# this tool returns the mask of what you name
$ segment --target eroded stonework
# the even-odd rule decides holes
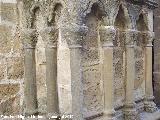
[[[153,9],[157,6],[154,1],[121,0],[46,0],[17,0],[17,3],[9,3],[1,2],[1,25],[0,29],[3,33],[0,37],[1,46],[0,51],[2,57],[0,57],[0,84],[4,89],[0,91],[0,112],[6,114],[12,114],[36,115],[38,114],[48,118],[52,113],[54,115],[73,114],[73,120],[90,120],[94,119],[99,120],[140,120],[142,112],[155,112],[157,109],[153,101],[152,74],[152,41],[154,37],[153,28]],[[15,15],[9,15],[12,10],[16,11]],[[4,105],[11,105],[11,107],[4,109]],[[14,8],[8,9],[11,5]],[[9,99],[4,101],[4,97]],[[9,11],[5,12],[6,8]]]

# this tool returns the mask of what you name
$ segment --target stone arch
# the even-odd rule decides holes
[[[114,83],[116,87],[115,88],[114,95],[115,93],[115,104],[119,106],[125,98],[125,94],[126,88],[125,89],[126,80],[124,76],[126,75],[126,59],[125,61],[126,55],[126,36],[128,31],[126,30],[131,29],[131,22],[128,11],[125,5],[121,3],[118,10],[114,20],[114,26],[116,30],[116,38],[114,42],[113,41],[114,47],[114,51],[113,49],[114,55]],[[122,101],[119,101],[120,100]]]
[[[126,9],[125,5],[121,4],[120,3],[119,8],[116,15],[114,19],[114,26],[122,30],[129,29],[131,29],[131,22],[127,8]]]
[[[42,13],[41,12],[41,8],[39,4],[37,3],[33,3],[33,4],[29,10],[29,14],[30,14],[28,18],[29,19],[30,19],[30,28],[35,29],[36,29],[37,13],[38,14]],[[30,17],[31,18],[29,18],[29,17]]]
[[[147,19],[146,15],[145,15],[142,13],[140,13],[138,18],[136,22],[136,27],[138,31],[148,31],[148,26]]]
[[[103,3],[97,0],[91,0],[93,1],[89,1],[87,5],[87,8],[83,10],[83,17],[85,21],[86,16],[92,12],[93,11],[93,7],[97,7],[97,9],[98,9],[102,12],[98,12],[102,14],[103,13],[104,15],[104,5],[102,4]]]
[[[30,12],[31,10],[32,20],[32,28],[35,29],[36,29],[37,37],[37,41],[35,49],[35,57],[36,65],[35,63],[36,69],[36,81],[37,93],[38,111],[42,113],[45,113],[46,107],[46,84],[45,69],[45,65],[46,61],[44,52],[45,48],[44,50],[45,44],[44,46],[44,41],[42,40],[41,31],[44,27],[45,26],[43,16],[43,8],[41,4],[40,3],[36,3],[31,7]],[[44,94],[41,94],[42,93]]]
[[[59,41],[59,23],[61,15],[61,12],[63,7],[61,3],[59,2],[47,2],[46,6],[43,8],[47,9],[45,11],[45,15],[43,16],[44,20],[44,27],[41,31],[41,35],[44,45],[43,53],[42,53],[41,57],[43,56],[45,59],[45,68],[43,72],[46,75],[43,75],[43,79],[45,76],[46,90],[46,100],[42,100],[45,101],[46,101],[46,109],[47,113],[57,113],[57,115],[60,111],[59,110],[59,103],[58,92],[52,92],[54,91],[58,91],[58,87],[57,76],[58,72],[57,71],[57,57],[58,55],[57,44]],[[51,75],[50,73],[51,70]]]
[[[47,17],[47,25],[50,26],[56,26],[56,25],[59,20],[60,15],[62,11],[63,5],[59,2],[52,4],[48,9],[48,13],[49,13]]]
[[[32,13],[32,17],[31,28],[32,28],[36,29],[37,25],[36,26],[37,16],[40,12],[40,8],[38,7],[37,7],[33,9]]]
[[[141,95],[145,94],[143,90],[144,88],[143,84],[145,84],[145,47],[146,41],[144,37],[144,32],[148,31],[148,27],[147,23],[148,24],[146,20],[145,20],[147,16],[143,13],[143,10],[138,16],[136,20],[136,26],[135,26],[138,33],[135,46],[135,69],[136,69],[134,86],[135,92],[137,91],[141,91]],[[138,101],[138,96],[137,98],[138,94],[140,96],[139,92],[136,97],[135,95],[135,100]]]
[[[101,84],[102,80],[101,65],[101,53],[99,33],[99,25],[101,20],[102,14],[101,14],[102,9],[100,7],[98,3],[93,3],[91,9],[91,10],[86,16],[84,22],[86,25],[88,29],[84,40],[82,44],[83,45],[82,50],[82,64],[83,68],[82,69],[83,81],[84,91],[83,89],[84,99],[84,104],[83,102],[84,107],[84,111],[83,113],[86,119],[87,118],[96,115],[101,112],[103,108],[102,101],[102,88]]]
[[[87,17],[88,19],[88,16],[92,14],[93,15],[99,19],[97,20],[101,20],[102,16],[106,15],[105,14],[104,9],[103,11],[103,7],[100,3],[96,2],[94,4],[93,2],[87,10],[86,10],[85,14],[86,14],[84,19],[85,21],[84,22],[85,24]]]
[[[37,92],[36,75],[36,67],[35,50],[37,43],[38,36],[37,33],[37,27],[36,23],[37,19],[37,13],[40,12],[40,7],[38,3],[30,2],[23,1],[23,11],[25,16],[22,16],[25,18],[23,18],[24,20],[22,24],[23,24],[23,28],[21,32],[21,39],[23,40],[23,44],[25,57],[24,56],[25,61],[25,65],[24,69],[25,73],[25,80],[24,87],[25,85],[24,94],[24,98],[25,109],[24,111],[26,115],[31,115],[36,114],[38,113],[38,109]]]

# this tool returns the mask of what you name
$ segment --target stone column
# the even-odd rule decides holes
[[[73,25],[63,26],[61,29],[61,37],[62,41],[66,41],[70,50],[70,61],[71,79],[71,84],[72,102],[72,106],[71,104],[72,110],[73,120],[84,120],[83,115],[82,107],[83,101],[83,96],[82,79],[82,74],[81,57],[81,50],[82,46],[81,43],[86,32],[86,27],[84,26],[80,26],[76,24],[71,24]]]
[[[37,101],[37,96],[36,79],[36,68],[35,53],[35,49],[37,41],[36,29],[26,29],[24,30],[23,30],[21,35],[24,47],[24,52],[25,56],[24,59],[25,63],[24,64],[25,74],[24,79],[25,77],[24,84],[24,97],[25,107],[25,111],[26,115],[32,115],[36,113],[37,113],[37,106],[38,108]]]
[[[137,114],[135,106],[134,97],[134,90],[135,74],[135,54],[134,49],[135,43],[135,39],[137,35],[137,32],[134,30],[126,30],[126,32],[124,32],[125,36],[126,40],[125,38],[126,52],[126,94],[124,110],[124,114],[125,120],[136,120],[137,118]]]
[[[145,80],[146,78],[145,83],[145,98],[144,103],[145,107],[145,111],[149,112],[153,112],[157,110],[156,104],[153,102],[154,98],[153,93],[152,75],[152,63],[153,65],[152,60],[152,47],[153,47],[152,43],[154,35],[154,33],[152,32],[146,32],[148,33],[143,33],[143,36],[145,40],[147,43],[145,49]]]
[[[116,30],[115,31],[114,26],[102,26],[99,31],[100,35],[100,39],[102,43],[103,51],[103,59],[104,57],[103,64],[103,70],[102,68],[103,73],[103,77],[104,91],[104,115],[105,119],[109,120],[113,120],[115,116],[114,103],[114,80],[113,63],[113,48],[114,50],[113,41],[115,40]]]
[[[58,32],[59,30],[55,27],[53,27],[55,26],[46,28],[42,31],[42,35],[43,41],[44,41],[46,45],[45,49],[46,59],[46,77],[47,93],[47,110],[48,114],[54,115],[58,115],[59,113],[59,108],[58,95],[57,78],[57,46],[58,36]]]

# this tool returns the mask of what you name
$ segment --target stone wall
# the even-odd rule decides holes
[[[154,48],[154,52],[153,50],[154,54],[154,69],[153,67],[154,71],[153,75],[154,85],[154,91],[155,101],[158,106],[160,106],[160,93],[159,95],[160,91],[160,46],[159,48],[160,40],[160,36],[159,31],[160,33],[160,27],[159,23],[160,19],[160,13],[159,15],[160,9],[160,1],[158,0],[156,1],[159,3],[159,7],[154,11],[154,29],[155,33]]]
[[[4,114],[5,116],[5,112],[8,115],[14,113],[18,114],[22,114],[23,112],[24,105],[24,100],[23,96],[24,92],[24,61],[24,57],[22,41],[20,39],[21,24],[19,15],[21,14],[21,6],[18,6],[16,0],[2,0],[1,3],[0,26],[0,30],[2,34],[0,36],[1,45],[0,52],[0,62],[1,66],[0,79],[0,96],[1,104],[0,114]],[[45,56],[44,43],[42,40],[41,36],[38,37],[38,42],[36,48],[36,65],[37,75],[38,103],[39,112],[42,113],[46,113],[46,83],[45,79],[46,75],[45,72],[45,62],[46,64]],[[37,29],[40,31],[43,27],[43,21],[41,15],[37,14]]]
[[[17,9],[17,5],[15,0],[1,0],[0,3],[0,114],[3,115],[7,115],[20,114],[22,109],[23,103],[23,76],[24,78],[23,58],[22,45],[20,40],[19,27],[18,13]]]

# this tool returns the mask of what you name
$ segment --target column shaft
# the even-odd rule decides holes
[[[47,93],[47,110],[48,114],[53,115],[58,115],[59,113],[59,106],[58,95],[58,91],[57,74],[57,46],[58,36],[59,30],[54,26],[50,27],[45,28],[41,33],[42,33],[43,42],[44,41],[46,45],[45,49],[46,59],[46,77]]]
[[[114,42],[116,32],[113,26],[102,26],[100,29],[100,38],[102,43],[103,49],[103,59],[104,57],[103,64],[103,69],[102,69],[104,89],[104,113],[105,119],[108,119],[113,120],[115,116],[114,103],[114,79],[113,62],[113,40]]]
[[[135,34],[136,34],[134,30],[128,30],[125,32],[126,38],[126,42],[125,40],[126,46],[126,96],[125,101],[124,114],[125,120],[136,120],[137,118],[137,112],[135,107],[134,94],[134,90],[135,74],[135,52],[134,47],[135,41],[134,37],[135,39]]]
[[[24,61],[25,59],[24,65],[24,69],[25,73],[24,78],[24,97],[25,107],[25,111],[26,115],[32,115],[36,113],[37,113],[37,107],[38,109],[37,100],[37,95],[36,78],[36,69],[35,52],[35,48],[37,40],[36,34],[36,30],[32,29],[28,29],[23,31],[22,32],[22,39],[24,47],[24,55],[25,53]]]
[[[146,47],[146,89],[147,87],[146,92],[146,97],[150,97],[153,96],[152,80],[152,47]]]
[[[83,120],[82,111],[82,106],[83,102],[82,104],[83,98],[82,100],[83,95],[82,84],[82,73],[81,69],[82,71],[81,64],[81,48],[70,48],[70,64],[71,72],[72,90],[71,88],[72,94],[72,109],[74,118],[73,119],[79,120]]]
[[[154,100],[153,91],[152,76],[152,63],[153,65],[152,60],[152,44],[153,36],[153,32],[146,32],[148,33],[144,33],[144,37],[147,43],[147,46],[145,48],[145,80],[146,78],[145,85],[145,98],[144,103],[145,107],[145,111],[150,112],[155,112],[157,109],[156,104],[152,101]]]
[[[37,106],[38,108],[37,101],[37,94],[36,79],[36,69],[35,54],[35,49],[25,49],[25,81],[24,83],[25,87],[24,91],[25,97],[24,101],[25,99],[26,110],[24,111],[28,114],[33,114],[37,112]]]
[[[47,46],[45,52],[46,50],[46,76],[47,92],[47,109],[48,113],[53,113],[58,114],[59,112],[58,96],[57,80],[57,48],[49,48]]]
[[[113,68],[113,47],[106,47],[102,49],[104,50],[104,58],[103,69],[103,73],[104,87],[104,91],[105,95],[104,93],[105,101],[104,99],[105,103],[105,111],[107,115],[107,113],[109,114],[113,113],[112,114],[115,112],[114,109],[114,80],[113,75],[114,77]]]
[[[83,36],[84,36],[86,32],[85,33],[86,27],[84,26],[80,26],[76,24],[74,24],[72,25],[66,26],[62,28],[61,29],[61,37],[63,40],[61,41],[66,41],[70,50],[70,62],[71,80],[71,88],[72,100],[72,104],[71,106],[72,110],[73,120],[84,120],[83,113],[83,95],[82,78],[82,74],[81,57],[81,47],[82,47],[81,43],[83,40]]]
[[[134,50],[134,46],[127,46],[126,51],[126,56],[127,60],[126,64],[127,62],[127,66],[126,70],[127,68],[126,72],[127,70],[127,74],[126,78],[127,76],[126,87],[126,104],[133,104],[134,102],[134,95],[133,97],[134,93],[133,95],[135,76],[135,65]]]

